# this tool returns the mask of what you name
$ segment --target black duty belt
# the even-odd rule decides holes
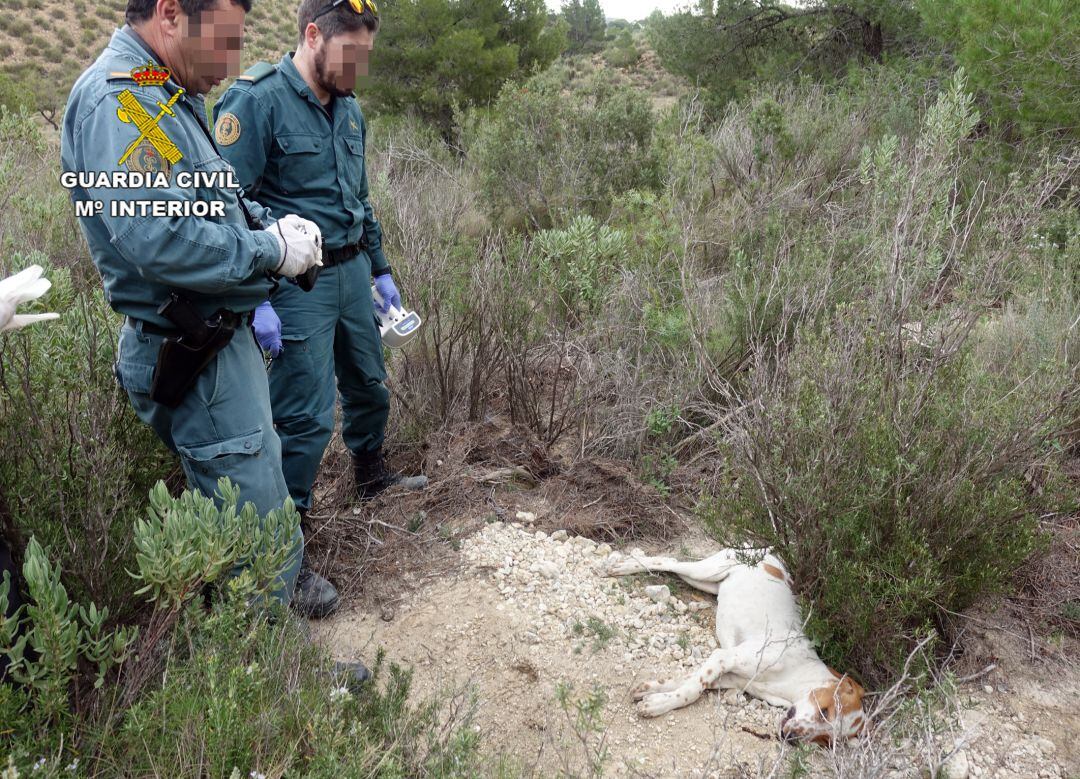
[[[141,324],[143,332],[152,335],[168,337],[175,337],[180,335],[181,331],[176,328],[161,326],[151,322],[127,316],[126,320],[129,325],[137,330]],[[238,329],[247,324],[251,321],[251,313],[238,313],[230,311],[223,311],[221,323],[233,329]]]
[[[360,252],[366,248],[366,242],[362,240],[334,249],[324,250],[323,255],[323,268],[331,267],[355,258]]]

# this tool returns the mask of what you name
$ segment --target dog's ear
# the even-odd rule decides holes
[[[838,686],[837,693],[844,711],[852,711],[861,707],[865,691],[863,687],[849,677],[843,677]]]

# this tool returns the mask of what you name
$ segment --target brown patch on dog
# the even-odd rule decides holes
[[[836,703],[839,703],[840,713],[845,715],[861,709],[862,701],[865,691],[863,687],[855,682],[849,677],[844,677],[839,681],[814,690],[811,695],[818,709],[830,720],[834,719]]]
[[[842,679],[843,675],[838,672],[834,669],[830,667],[828,669],[831,674],[836,678],[838,679]]]
[[[784,573],[780,568],[764,562],[763,567],[766,573],[782,581],[786,579]]]

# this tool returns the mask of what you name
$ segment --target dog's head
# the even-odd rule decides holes
[[[783,740],[810,742],[830,746],[835,738],[845,739],[860,735],[867,721],[862,705],[865,689],[845,675],[824,686],[812,690],[788,710],[780,725],[780,732]]]

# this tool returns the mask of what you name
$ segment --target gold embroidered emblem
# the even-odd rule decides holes
[[[156,102],[161,110],[156,117],[152,117],[140,103],[130,90],[125,90],[116,97],[121,106],[117,110],[117,116],[123,123],[136,125],[140,133],[137,139],[130,144],[117,164],[124,165],[132,154],[146,141],[170,164],[174,164],[183,158],[183,154],[161,129],[159,124],[165,115],[176,117],[172,107],[185,91],[180,88],[166,103]]]

